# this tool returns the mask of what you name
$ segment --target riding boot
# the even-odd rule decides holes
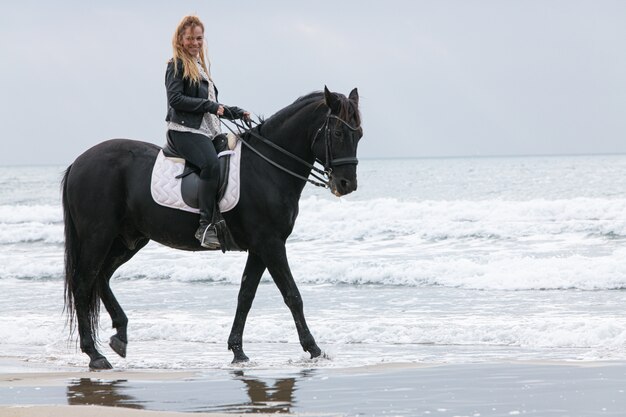
[[[198,194],[200,217],[200,224],[195,234],[195,238],[199,240],[201,246],[210,249],[219,249],[220,245],[215,226],[212,224],[213,210],[215,210],[215,196],[209,188],[204,180],[200,180]]]

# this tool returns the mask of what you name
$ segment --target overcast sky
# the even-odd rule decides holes
[[[255,114],[269,116],[302,95],[325,87],[346,94],[355,86],[359,89],[365,134],[359,150],[360,157],[408,157],[545,154],[626,153],[626,1],[591,0],[397,1],[320,0],[312,1],[207,1],[173,0],[42,1],[22,0],[2,3],[0,14],[0,123],[3,129],[0,165],[29,164],[68,164],[89,147],[109,138],[125,137],[163,144],[166,106],[164,82],[165,63],[171,55],[171,37],[178,22],[185,14],[197,14],[205,23],[212,73],[224,104],[241,106]]]

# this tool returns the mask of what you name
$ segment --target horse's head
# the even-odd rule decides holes
[[[356,169],[358,162],[356,155],[358,143],[363,134],[358,106],[358,93],[356,87],[352,90],[347,98],[342,94],[330,92],[326,86],[324,92],[325,103],[329,109],[326,122],[318,134],[324,136],[316,139],[314,151],[329,173],[329,184],[331,192],[337,196],[349,194],[357,189],[357,180]]]

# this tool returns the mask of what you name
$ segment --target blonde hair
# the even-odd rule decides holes
[[[182,18],[174,33],[172,41],[174,70],[176,74],[178,71],[178,60],[182,60],[183,72],[183,77],[188,79],[195,83],[200,82],[201,76],[195,61],[195,57],[192,57],[184,51],[182,43],[184,34],[187,29],[199,26],[204,34],[204,25],[197,16],[189,15]],[[210,73],[206,63],[206,42],[203,42],[203,46],[200,49],[199,55],[200,63],[210,79]]]

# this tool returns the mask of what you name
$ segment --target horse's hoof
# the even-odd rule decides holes
[[[101,357],[91,361],[89,365],[90,370],[94,370],[95,371],[111,369],[113,368],[111,364],[109,362],[105,357]]]
[[[318,346],[315,346],[307,351],[311,354],[311,359],[313,359],[321,356],[322,355],[322,351],[321,350]]]
[[[127,343],[121,340],[117,335],[113,335],[110,339],[109,345],[115,353],[116,353],[123,358],[127,357],[126,356],[126,351]]]
[[[249,362],[249,358],[243,353],[239,353],[241,354],[235,354],[235,356],[232,362],[230,363],[235,364],[239,364]]]

